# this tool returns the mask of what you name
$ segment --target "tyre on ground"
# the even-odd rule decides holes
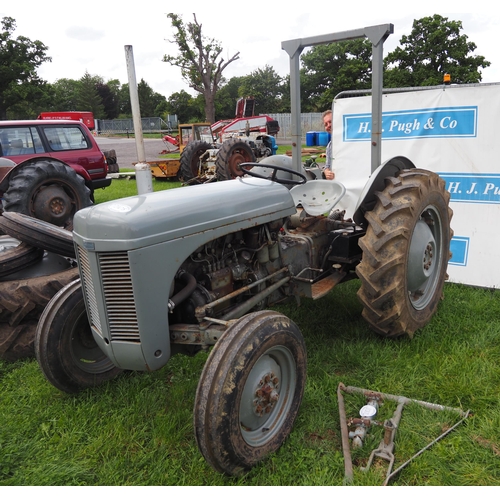
[[[38,322],[35,335],[35,354],[40,367],[44,375],[50,383],[60,390],[67,393],[76,393],[85,388],[94,387],[117,377],[123,371],[114,365],[98,346],[93,337],[86,310],[80,278],[69,283],[54,295],[45,308]]]
[[[7,361],[15,361],[20,359],[35,357],[34,344],[35,333],[38,321],[45,308],[54,295],[66,285],[78,278],[78,269],[74,266],[59,272],[44,276],[6,281],[0,281],[0,358]]]
[[[43,258],[44,251],[41,248],[33,247],[26,243],[17,240],[7,235],[2,235],[0,238],[0,280],[1,280],[10,275],[29,267]]]
[[[242,474],[279,448],[290,433],[299,410],[304,391],[306,375],[306,351],[303,337],[295,323],[285,316],[273,311],[264,310],[245,315],[228,328],[215,345],[205,365],[197,389],[194,410],[194,426],[197,443],[202,455],[215,470],[230,475]]]
[[[4,212],[0,217],[0,230],[13,237],[33,247],[49,251],[59,255],[75,259],[76,257],[72,233],[64,228],[56,226],[45,221],[31,217],[22,213],[12,212]]]

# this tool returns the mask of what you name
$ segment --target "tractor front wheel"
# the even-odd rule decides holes
[[[93,337],[86,312],[81,284],[79,279],[70,283],[60,290],[50,301],[47,305],[39,320],[35,336],[35,354],[41,369],[48,381],[57,388],[64,392],[75,393],[82,389],[96,386],[113,379],[120,374],[122,370],[116,367],[98,346]]]
[[[194,423],[196,439],[201,452],[209,464],[217,471],[231,475],[241,474],[279,448],[290,433],[301,403],[306,380],[306,351],[303,338],[297,326],[286,316],[270,311],[260,311],[246,315],[229,327],[215,345],[204,367],[197,390],[194,412]]]
[[[450,194],[445,190],[445,182],[436,174],[427,170],[411,169],[401,171],[394,177],[386,178],[386,188],[381,192],[376,193],[376,203],[373,210],[364,214],[368,224],[366,234],[359,242],[362,252],[362,260],[356,270],[362,284],[357,294],[363,306],[363,316],[377,333],[386,337],[396,337],[406,333],[410,336],[428,323],[435,312],[442,296],[448,261],[450,257],[450,243],[453,233],[450,227],[452,211],[449,207]]]

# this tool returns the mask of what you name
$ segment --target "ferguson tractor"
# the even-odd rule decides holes
[[[73,238],[81,278],[60,289],[45,309],[36,332],[35,350],[42,372],[54,386],[70,394],[112,379],[123,370],[153,371],[162,368],[174,353],[194,354],[201,349],[211,350],[201,376],[194,404],[194,433],[201,453],[214,469],[233,476],[244,472],[279,448],[291,431],[301,403],[306,379],[306,349],[299,327],[284,315],[273,311],[271,306],[288,298],[322,298],[334,287],[356,277],[360,279],[359,295],[365,319],[378,334],[387,337],[411,335],[430,321],[441,298],[449,258],[451,209],[444,182],[437,174],[416,168],[408,158],[396,157],[382,163],[374,154],[371,175],[353,213],[334,210],[347,191],[341,182],[314,179],[315,174],[300,165],[300,119],[297,123],[293,159],[277,156],[260,163],[239,165],[243,175],[231,180],[140,195],[88,207],[75,214]],[[381,95],[382,44],[394,28],[390,24],[282,43],[291,58],[292,112],[299,114],[298,59],[302,47],[365,36],[373,42],[374,96]],[[381,108],[375,101],[373,118],[373,144],[380,141]]]

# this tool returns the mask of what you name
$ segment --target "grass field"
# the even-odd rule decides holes
[[[471,411],[470,416],[447,436],[414,459],[390,482],[400,486],[500,486],[500,296],[497,290],[478,289],[450,283],[445,285],[444,298],[434,319],[412,339],[386,340],[371,332],[362,318],[356,294],[359,282],[352,281],[338,286],[320,301],[302,300],[299,308],[295,303],[277,308],[298,324],[304,336],[308,354],[308,375],[304,398],[292,433],[281,448],[243,477],[232,478],[213,472],[198,451],[193,433],[192,412],[197,382],[207,356],[205,351],[193,357],[176,356],[161,370],[151,373],[128,372],[108,384],[71,396],[60,392],[47,382],[34,359],[12,362],[0,361],[0,485],[248,485],[281,485],[338,486],[344,484],[344,459],[342,451],[337,390],[339,383]],[[461,419],[455,412],[430,410],[416,404],[404,409],[395,440],[395,470]],[[352,452],[354,471],[353,485],[380,485],[387,471],[387,461],[377,460],[367,473],[360,470],[383,437],[383,427],[371,426],[363,448]],[[96,202],[135,194],[135,181],[117,180],[111,188],[96,193]],[[347,417],[356,417],[365,400],[361,396],[345,395]],[[380,409],[378,418],[382,421],[393,416],[395,404],[387,401]],[[154,182],[155,190],[178,187],[179,183]]]

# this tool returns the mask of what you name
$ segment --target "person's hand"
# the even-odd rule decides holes
[[[328,180],[333,180],[335,176],[335,175],[333,171],[329,169],[325,169],[324,172],[325,178]]]

